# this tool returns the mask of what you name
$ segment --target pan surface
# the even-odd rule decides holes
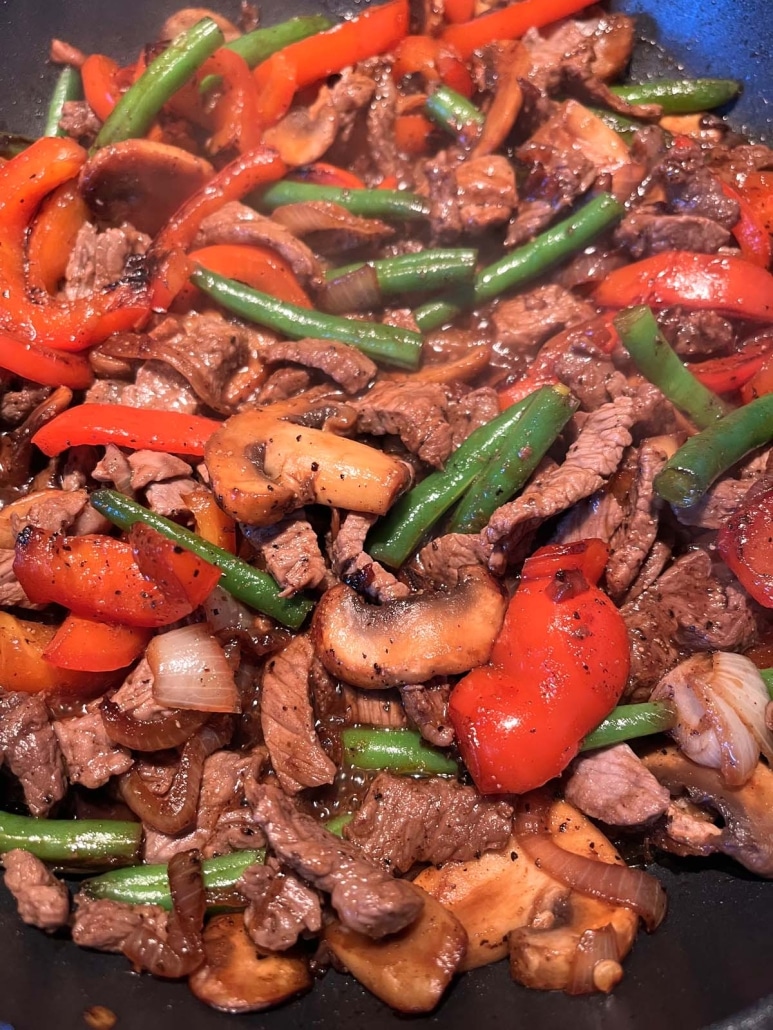
[[[764,1030],[773,1026],[773,963],[772,959],[773,887],[730,864],[681,862],[655,868],[668,890],[671,910],[663,927],[651,937],[641,934],[625,967],[625,978],[611,997],[573,998],[527,991],[511,982],[505,962],[461,978],[433,1016],[409,1020],[409,1025],[448,1028],[528,1027],[533,1030],[570,1026],[575,1030],[667,1030]],[[307,997],[276,1011],[248,1016],[226,1016],[205,1008],[181,985],[132,975],[124,958],[81,951],[65,939],[52,938],[20,924],[7,891],[0,892],[0,1029],[29,1030],[84,1030],[84,1011],[95,1004],[109,1007],[118,1017],[118,1030],[140,1030],[184,1026],[188,1030],[225,1030],[235,1028],[346,1030],[392,1030],[406,1024],[352,980],[331,972]],[[689,73],[742,78],[746,90],[733,111],[733,120],[760,138],[773,139],[773,67],[768,54],[773,35],[772,0],[628,0],[615,6],[640,16],[641,43],[632,70],[635,77],[645,78],[683,68]],[[0,129],[34,134],[41,124],[53,77],[45,62],[49,39],[57,35],[83,48],[127,57],[154,36],[165,15],[183,5],[179,0],[0,0]],[[267,0],[262,6],[265,25],[322,7],[336,17],[359,8],[359,0]],[[215,1],[216,9],[235,16],[236,0]]]

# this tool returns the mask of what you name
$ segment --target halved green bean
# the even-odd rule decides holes
[[[249,197],[247,201],[260,210],[271,211],[284,205],[314,201],[325,201],[338,204],[353,214],[364,217],[409,221],[426,218],[430,212],[428,202],[416,194],[401,190],[361,189],[328,186],[285,179],[274,183]]]
[[[429,475],[395,503],[387,516],[374,526],[366,542],[367,551],[379,561],[392,567],[401,566],[436,522],[455,504],[486,467],[491,457],[498,452],[503,442],[518,424],[531,402],[533,394],[518,403],[509,407],[489,423],[476,429],[450,456],[444,468]]]
[[[357,769],[387,771],[404,775],[456,775],[459,771],[457,763],[446,754],[428,744],[418,731],[402,728],[391,728],[358,726],[344,729],[341,734],[344,760]]]
[[[577,408],[579,403],[565,386],[559,385],[546,388],[532,395],[528,406],[518,424],[503,442],[501,447],[492,457],[461,500],[450,522],[449,532],[472,533],[480,531],[488,522],[495,510],[514,496],[524,485]]]
[[[441,85],[428,96],[424,106],[427,116],[441,128],[455,136],[464,136],[471,133],[477,135],[484,123],[485,118],[482,112],[464,96],[446,85]]]
[[[150,63],[138,80],[123,94],[98,134],[94,145],[95,149],[129,139],[144,136],[165,103],[184,85],[190,80],[199,68],[223,43],[223,33],[212,19],[204,18],[174,40],[168,48]]]
[[[767,688],[771,700],[773,701],[773,668],[759,670],[761,676]]]
[[[229,43],[225,44],[225,48],[238,53],[250,67],[254,67],[278,51],[291,44],[333,27],[334,22],[324,14],[318,13],[294,17],[276,25],[257,29],[243,35]]]
[[[336,816],[330,819],[324,824],[327,830],[339,837],[343,837],[343,829],[353,819],[353,814],[347,812]]]
[[[191,276],[191,281],[205,293],[220,303],[223,307],[245,319],[275,330],[292,339],[308,337],[337,340],[351,344],[376,361],[402,368],[415,369],[421,360],[422,339],[418,333],[381,324],[344,318],[293,305],[199,267]]]
[[[721,106],[729,102],[739,94],[741,87],[739,81],[728,79],[701,78],[697,79],[659,80],[636,84],[630,84],[612,87],[612,92],[631,104],[658,104],[662,106],[664,114],[686,114],[700,112]]]
[[[88,897],[96,900],[104,899],[131,904],[156,904],[170,911],[172,906],[168,877],[168,865],[163,864],[137,865],[112,871],[84,881],[81,885],[81,891]],[[265,862],[265,850],[237,851],[227,855],[204,859],[201,864],[203,882],[206,891],[217,892],[232,888],[250,865]]]
[[[43,819],[0,812],[0,854],[18,848],[26,850],[44,861],[69,868],[89,868],[130,863],[137,860],[142,838],[143,824],[136,822],[112,820],[73,820]]]
[[[665,500],[676,507],[687,507],[697,503],[717,478],[752,450],[773,440],[773,393],[758,398],[743,407],[735,410],[688,440],[674,454],[654,480],[655,491]]]
[[[610,194],[602,192],[578,211],[524,245],[483,269],[476,277],[473,291],[469,291],[469,297],[441,299],[427,303],[414,312],[415,320],[422,331],[431,330],[451,320],[465,308],[474,307],[487,302],[509,290],[523,286],[542,275],[573,254],[585,248],[599,235],[622,218],[625,208]]]
[[[700,429],[704,429],[729,413],[730,407],[697,379],[681,361],[659,328],[653,313],[647,306],[639,305],[620,312],[613,321],[623,343],[641,374],[654,385],[678,408],[686,414]]]
[[[474,277],[478,251],[468,248],[435,248],[419,252],[354,264],[328,270],[324,276],[329,282],[355,271],[366,264],[375,269],[379,289],[384,296],[398,295],[407,292],[426,291],[471,282]]]
[[[219,568],[222,573],[219,585],[235,597],[251,607],[294,629],[300,626],[313,607],[312,602],[303,596],[282,597],[279,586],[271,576],[251,566],[233,555],[116,491],[100,489],[91,495],[90,502],[93,507],[116,525],[125,530],[139,522],[145,523],[177,545],[190,551]]]
[[[580,747],[581,751],[591,750],[637,738],[667,731],[675,726],[677,719],[676,709],[670,702],[656,701],[655,702],[617,706],[599,726],[585,737]]]
[[[78,70],[70,66],[66,66],[60,71],[49,105],[42,135],[46,137],[62,137],[66,134],[60,127],[59,123],[63,113],[64,103],[80,99],[82,94],[81,77]]]

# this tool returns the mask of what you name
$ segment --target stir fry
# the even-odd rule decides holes
[[[311,989],[315,977],[347,972],[395,1010],[431,1012],[456,975],[508,957],[512,978],[528,987],[582,994],[614,989],[640,926],[654,932],[666,915],[666,895],[646,857],[725,855],[758,876],[773,878],[773,582],[770,527],[773,522],[773,151],[742,138],[715,110],[733,102],[739,84],[721,79],[624,82],[637,30],[633,19],[577,0],[443,0],[413,12],[406,0],[389,0],[339,24],[314,14],[264,28],[248,3],[240,25],[200,8],[177,11],[137,57],[90,54],[53,39],[49,60],[61,68],[41,139],[6,137],[0,173],[0,758],[3,767],[0,856],[22,920],[47,932],[66,930],[78,946],[123,954],[135,970],[186,982],[203,1003],[232,1013],[268,1009]]]

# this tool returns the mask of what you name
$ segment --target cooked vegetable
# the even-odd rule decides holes
[[[596,237],[620,220],[624,212],[623,206],[609,193],[600,193],[576,213],[542,233],[533,240],[491,264],[477,274],[473,290],[468,299],[461,301],[456,298],[429,302],[415,312],[414,317],[420,329],[424,332],[450,321],[464,309],[485,303],[505,292],[525,285],[551,269],[565,259],[589,245]]]
[[[741,87],[739,81],[727,79],[695,78],[697,79],[654,80],[638,84],[630,84],[612,87],[612,92],[630,104],[636,105],[647,104],[657,104],[661,106],[664,114],[685,114],[704,111],[729,103],[739,94]]]
[[[364,267],[371,267],[375,272],[378,289],[384,297],[399,296],[404,293],[434,290],[471,282],[475,272],[477,251],[472,249],[452,248],[426,249],[416,254],[408,254],[330,269],[325,272],[325,278],[332,286],[341,279]]]
[[[463,57],[470,57],[474,51],[493,41],[518,38],[523,35],[531,28],[538,28],[568,16],[589,5],[590,0],[522,0],[517,4],[512,4],[502,9],[460,24],[454,24],[445,29],[442,38],[452,44]]]
[[[70,613],[56,631],[43,653],[44,659],[59,668],[88,672],[108,672],[127,668],[142,655],[151,638],[151,632],[146,628],[103,622]]]
[[[291,18],[274,26],[260,27],[225,44],[226,48],[240,55],[251,68],[270,57],[274,53],[296,42],[331,28],[333,23],[325,14],[310,14]]]
[[[430,93],[425,104],[425,111],[433,122],[441,128],[464,141],[477,136],[482,128],[485,120],[483,113],[463,95],[446,85],[440,85]]]
[[[745,497],[720,529],[717,539],[717,547],[722,558],[752,597],[765,607],[773,607],[773,568],[771,564],[771,528],[773,524],[773,491],[767,489]]]
[[[368,770],[386,770],[403,775],[458,775],[459,769],[458,764],[441,751],[427,744],[418,732],[410,729],[370,727],[359,726],[344,729],[341,734],[344,757],[348,763],[356,768]]]
[[[33,693],[44,692],[53,695],[65,695],[88,696],[101,691],[106,684],[104,676],[97,676],[75,669],[61,669],[47,657],[57,631],[55,627],[25,619],[21,619],[5,611],[0,611],[0,682],[5,690]]]
[[[168,519],[153,512],[134,501],[114,491],[100,490],[91,495],[91,505],[121,528],[128,529],[136,523],[145,523],[180,547],[197,555],[221,570],[220,586],[255,609],[271,616],[286,625],[296,628],[301,625],[313,605],[303,597],[283,597],[274,580],[268,575],[250,566],[233,555],[206,541]]]
[[[428,211],[427,201],[411,192],[385,189],[344,188],[285,179],[262,190],[253,198],[260,209],[272,211],[284,205],[313,201],[325,201],[337,204],[354,214],[368,218],[379,218],[406,221],[426,218]]]
[[[617,706],[597,727],[585,736],[580,746],[581,751],[593,750],[629,740],[671,730],[675,724],[677,716],[674,707],[665,701]]]
[[[766,395],[727,415],[697,435],[689,438],[668,462],[655,479],[655,488],[663,499],[678,507],[686,507],[697,503],[719,476],[755,448],[763,445],[773,438],[773,395]]]
[[[240,712],[241,702],[233,671],[220,644],[204,624],[196,624],[179,628],[154,637],[147,649],[146,656],[154,678],[153,695],[156,702],[169,708],[205,712]]]
[[[142,825],[135,822],[112,820],[43,819],[0,812],[0,853],[19,848],[29,851],[44,861],[70,869],[83,869],[129,863],[137,860],[143,832]]]
[[[65,103],[80,99],[82,91],[81,84],[81,78],[78,70],[70,66],[65,66],[59,73],[48,108],[43,128],[42,135],[49,137],[57,136],[62,138],[65,134],[61,129],[59,124]]]
[[[631,355],[639,371],[662,392],[674,405],[687,414],[700,429],[705,429],[727,414],[730,409],[724,402],[695,378],[677,356],[660,330],[650,309],[642,305],[625,310],[615,318],[614,323],[623,344]]]

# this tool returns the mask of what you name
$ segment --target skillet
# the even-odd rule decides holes
[[[625,967],[625,978],[612,995],[578,999],[526,990],[511,982],[505,962],[482,969],[459,980],[433,1015],[408,1021],[392,1013],[354,981],[331,972],[307,997],[270,1013],[230,1017],[205,1008],[183,986],[132,975],[124,958],[81,951],[65,939],[51,938],[20,923],[7,891],[0,891],[0,1030],[83,1029],[85,1009],[104,1004],[118,1015],[118,1030],[150,1030],[183,1025],[189,1030],[317,1028],[321,1030],[392,1030],[407,1023],[453,1030],[509,1026],[546,1030],[571,1023],[576,1030],[763,1030],[773,1027],[773,969],[771,939],[773,888],[735,866],[720,861],[667,863],[654,868],[669,892],[670,912],[663,927],[651,937],[641,934]],[[737,77],[744,81],[745,92],[731,113],[734,123],[769,143],[773,138],[773,69],[767,48],[773,37],[773,4],[768,0],[670,0],[622,0],[613,6],[637,15],[641,38],[631,69],[634,79],[670,74],[682,66],[689,73]],[[175,0],[0,0],[0,129],[33,134],[40,126],[54,76],[45,63],[49,39],[58,35],[85,49],[127,56],[154,37],[165,15],[185,4]],[[323,8],[336,17],[359,8],[361,0],[264,0],[264,24]],[[237,0],[214,0],[214,6],[229,16],[237,14]]]

